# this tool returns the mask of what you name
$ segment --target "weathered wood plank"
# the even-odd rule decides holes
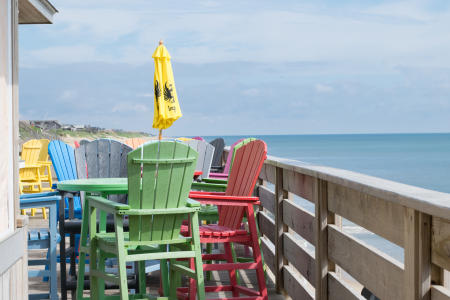
[[[275,225],[275,221],[267,215],[267,213],[261,211],[259,212],[258,213],[258,222],[261,234],[263,234],[268,237],[271,242],[274,243],[275,241],[275,229],[276,231]]]
[[[283,267],[284,287],[285,290],[293,300],[305,300],[314,299],[314,288],[310,286],[306,280],[300,281],[299,277],[292,268],[287,265]]]
[[[353,290],[351,286],[346,283],[338,278],[337,274],[333,272],[328,272],[328,287],[329,291],[328,296],[328,300],[365,300],[365,298],[360,295]]]
[[[292,170],[284,169],[283,172],[283,189],[284,189],[301,197],[314,203],[313,194],[313,189],[314,177],[310,176],[296,172]]]
[[[405,257],[404,268],[405,272],[404,285],[404,299],[409,299],[413,300],[420,299],[430,299],[430,295],[429,291],[431,282],[431,266],[430,261],[431,253],[431,220],[430,216],[419,212],[411,208],[404,207],[404,233],[405,231],[404,240]]]
[[[276,181],[276,169],[274,166],[266,164],[264,164],[261,170],[259,177],[260,178],[274,184]]]
[[[298,205],[293,202],[288,200],[283,200],[283,221],[285,224],[310,243],[314,245],[315,243],[314,215],[311,213],[305,210]]]
[[[450,220],[446,220],[436,217],[432,217],[432,252],[431,259],[433,263],[445,269],[450,270]]]
[[[284,256],[289,262],[291,264],[310,282],[312,286],[315,286],[315,268],[314,253],[311,253],[305,248],[300,244],[299,240],[295,238],[292,234],[284,233],[283,237],[284,241]]]
[[[284,256],[284,248],[283,233],[288,231],[288,227],[283,223],[283,205],[282,203],[284,199],[289,197],[288,192],[283,189],[283,169],[277,167],[276,172],[275,197],[275,236],[275,265],[276,269],[275,276],[275,285],[276,289],[279,293],[283,292],[284,285],[283,280],[284,280],[283,271],[283,266],[288,263]]]
[[[328,253],[329,252],[328,245],[328,224],[334,223],[334,216],[328,212],[328,189],[327,182],[319,179],[314,180],[314,191],[315,213],[314,225],[315,229],[315,268],[316,266],[315,275],[315,299],[327,299],[328,291],[328,282],[327,275],[329,270],[334,271],[334,264],[329,262]]]
[[[265,264],[267,265],[273,274],[275,274],[275,247],[272,242],[271,242],[265,237],[261,237],[260,242],[261,240],[261,244],[260,244],[264,259]]]
[[[266,187],[261,185],[258,187],[259,199],[260,201],[262,206],[273,214],[275,213],[275,193]]]
[[[431,286],[431,300],[450,300],[450,290],[449,290],[442,286],[438,286],[434,285],[435,286]]]
[[[360,191],[353,190],[333,183],[329,183],[328,190],[328,204],[329,210],[373,232],[402,247],[404,238],[403,223],[403,207],[399,205],[364,193]]]
[[[402,264],[386,255],[345,233],[340,231],[335,225],[328,225],[328,254],[331,260],[340,266],[347,272],[381,299],[404,299],[403,283],[404,274]]]

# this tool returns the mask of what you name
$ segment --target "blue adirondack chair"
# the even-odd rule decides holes
[[[74,148],[68,145],[61,141],[57,140],[54,140],[49,143],[48,148],[48,152],[53,164],[54,168],[58,181],[78,179],[76,163],[75,161]],[[81,200],[79,196],[75,196],[73,199],[73,216],[70,216],[72,218],[81,219],[82,215]],[[69,218],[71,202],[69,204],[69,198],[65,198],[65,219]]]
[[[57,204],[61,199],[57,192],[44,193],[24,194],[20,196],[20,209],[33,208],[48,207],[50,212],[48,220],[49,224],[49,228],[37,229],[34,228],[28,231],[28,249],[48,249],[47,259],[41,259],[29,260],[29,265],[36,266],[45,266],[45,270],[39,270],[33,269],[28,272],[28,277],[39,277],[50,278],[50,282],[49,293],[43,294],[30,294],[28,299],[49,299],[54,300],[58,299],[57,288],[57,249],[56,245],[59,238],[57,231]]]

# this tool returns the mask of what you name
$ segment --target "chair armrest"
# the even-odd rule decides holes
[[[200,191],[190,191],[189,197],[193,198],[191,196],[192,194],[199,195],[214,195],[225,196],[225,192],[216,192]]]
[[[205,191],[225,191],[227,186],[227,185],[211,183],[197,182],[193,182],[191,186],[191,189]]]
[[[31,198],[25,198],[20,200],[20,207],[21,209],[25,208],[46,207],[50,207],[54,204],[56,208],[56,203],[61,200],[61,197],[56,195],[52,195],[54,196],[39,197]]]
[[[33,169],[40,169],[41,167],[41,166],[36,164],[36,165],[34,164],[32,165],[27,165],[25,166],[20,168],[20,170]]]
[[[53,192],[48,192],[40,193],[24,194],[20,195],[20,200],[25,199],[35,198],[44,197],[54,196],[59,195],[59,192],[55,192],[57,191]]]
[[[117,214],[126,215],[138,215],[142,216],[159,215],[169,215],[184,214],[188,214],[197,211],[198,211],[202,208],[199,206],[195,207],[191,207],[185,206],[186,207],[172,208],[148,209],[135,209],[123,210],[116,212]]]
[[[221,206],[246,206],[249,204],[260,205],[259,197],[247,196],[232,196],[218,195],[201,193],[195,194],[197,193],[190,193],[189,197],[203,204],[211,204]]]
[[[189,207],[199,207],[202,205],[199,202],[189,198],[187,200],[186,206]]]
[[[209,173],[209,178],[216,178],[227,179],[229,174],[227,173],[218,173],[213,172]]]
[[[229,180],[224,179],[210,178],[205,178],[201,180],[203,181],[202,182],[206,183],[210,183],[217,184],[227,185],[228,181]]]
[[[89,205],[99,209],[106,212],[114,214],[120,212],[118,211],[128,210],[130,209],[129,205],[124,204],[120,203],[114,202],[105,198],[97,196],[89,196],[85,199],[89,200]]]

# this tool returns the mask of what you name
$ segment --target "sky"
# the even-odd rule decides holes
[[[87,124],[100,127],[158,133],[152,128],[153,112],[153,61],[151,56],[161,38],[171,54],[176,87],[183,114],[165,133],[171,135],[325,134],[351,133],[450,132],[450,1],[437,1],[332,1],[236,1],[189,1],[109,0],[84,1],[72,0],[50,0],[59,11],[52,25],[20,25],[20,119],[56,119],[68,124]]]

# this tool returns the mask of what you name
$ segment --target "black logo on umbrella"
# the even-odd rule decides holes
[[[154,90],[155,98],[158,99],[161,95],[161,91],[159,83],[156,79],[155,81]]]
[[[165,84],[164,91],[164,100],[170,102],[170,103],[174,103],[175,101],[173,94],[173,88],[171,83],[166,82]]]

